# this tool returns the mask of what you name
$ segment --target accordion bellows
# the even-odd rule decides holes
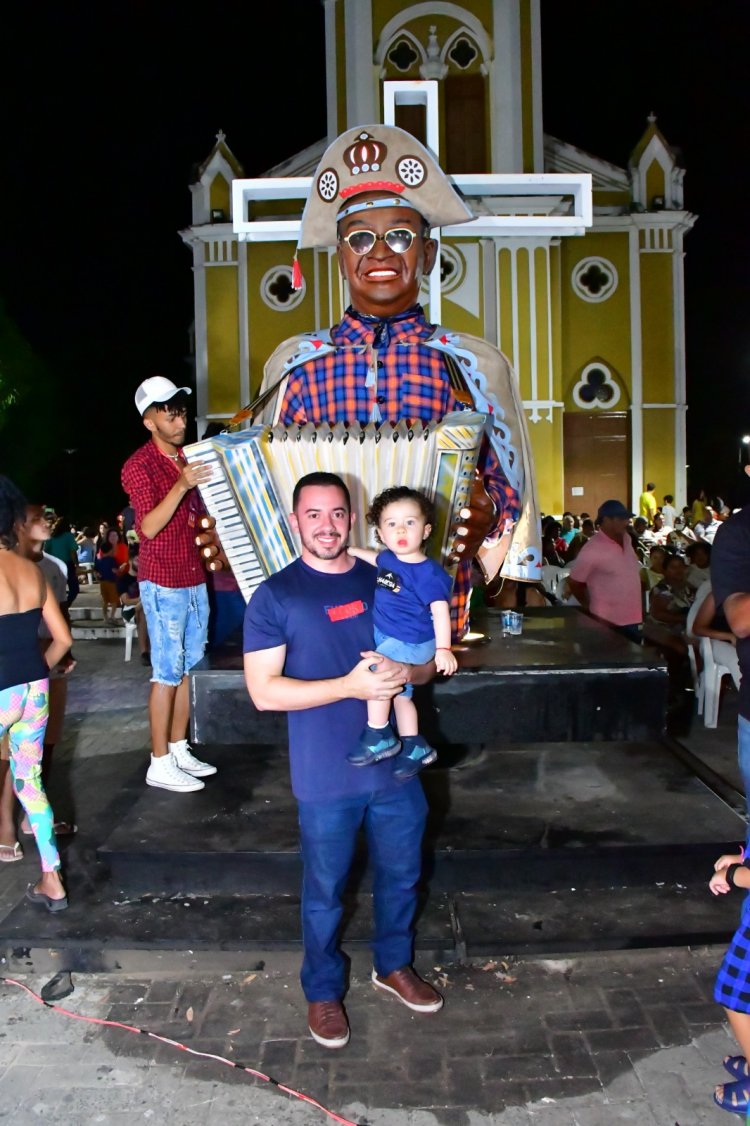
[[[246,602],[263,579],[290,564],[300,553],[288,519],[295,483],[309,472],[324,471],[338,474],[348,485],[357,517],[352,534],[352,545],[375,547],[374,533],[366,523],[366,514],[375,495],[387,488],[403,484],[426,493],[435,504],[435,523],[426,552],[453,575],[456,567],[447,560],[460,510],[468,501],[488,415],[460,410],[434,423],[360,424],[255,426],[243,431],[222,434],[184,447],[186,459],[211,464],[214,471],[210,482],[199,489],[208,513],[215,518],[217,532]]]

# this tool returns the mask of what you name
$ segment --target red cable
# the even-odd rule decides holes
[[[46,1001],[29,987],[23,983],[3,976],[0,982],[20,988],[45,1007],[72,1019],[103,1026],[122,1029],[126,1031],[147,1036],[160,1042],[199,1057],[213,1060],[242,1071],[254,1077],[269,1083],[288,1095],[305,1102],[321,1111],[341,1126],[360,1126],[360,1124],[339,1115],[322,1104],[312,1097],[287,1086],[259,1071],[239,1063],[214,1054],[199,1051],[179,1042],[150,1031],[116,1021],[82,1015]]]

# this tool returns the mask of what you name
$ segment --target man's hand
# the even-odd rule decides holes
[[[490,532],[495,520],[496,513],[494,503],[485,490],[481,477],[477,473],[473,484],[468,506],[462,509],[459,515],[460,520],[452,546],[450,556],[452,561],[473,558]]]
[[[365,700],[374,700],[387,701],[400,693],[409,678],[409,666],[394,662],[374,651],[364,651],[361,655],[361,659],[344,679],[344,697]]]
[[[212,467],[202,462],[196,462],[184,465],[178,481],[184,492],[188,492],[193,488],[199,485],[208,483],[212,477],[213,471]]]

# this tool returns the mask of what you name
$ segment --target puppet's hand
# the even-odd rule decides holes
[[[496,515],[494,503],[487,493],[478,473],[473,484],[467,507],[463,508],[459,515],[459,521],[450,554],[451,561],[473,558],[492,529]]]
[[[230,566],[215,529],[215,518],[208,516],[202,516],[199,521],[199,526],[201,530],[194,540],[199,548],[201,557],[205,568],[210,571],[231,570]]]

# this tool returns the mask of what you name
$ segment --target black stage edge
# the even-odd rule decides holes
[[[706,882],[715,857],[744,838],[745,823],[662,742],[631,744],[560,744],[499,748],[465,769],[430,767],[422,774],[431,809],[417,941],[419,956],[450,959],[724,942],[736,924],[736,903],[708,895]],[[121,796],[114,828],[95,859],[81,841],[67,844],[71,908],[55,917],[22,901],[0,925],[0,951],[15,969],[118,970],[153,956],[153,968],[210,968],[253,964],[256,959],[300,949],[296,822],[284,747],[208,747],[203,753],[221,769],[198,794],[179,795],[179,818],[175,817],[175,795],[144,787],[141,762]],[[366,872],[359,870],[349,888],[345,944],[353,949],[367,945],[372,913]]]
[[[449,679],[440,678],[414,691],[424,733],[432,743],[451,745],[579,741],[634,741],[658,738],[664,727],[667,688],[666,663],[655,650],[640,648],[573,607],[532,608],[524,612],[524,631],[522,637],[502,638],[499,611],[487,611],[486,618],[473,618],[473,627],[489,635],[488,644],[459,650],[459,671]],[[190,673],[192,739],[195,744],[277,745],[286,743],[286,718],[283,713],[257,712],[247,694],[243,675],[240,639],[205,657]]]
[[[550,744],[497,749],[466,769],[428,768],[421,774],[430,810],[424,845],[424,884],[431,894],[473,891],[495,895],[514,891],[547,892],[568,886],[580,889],[651,885],[656,871],[664,882],[684,882],[686,871],[708,871],[723,845],[744,839],[744,821],[697,778],[662,742],[629,744]],[[286,749],[276,747],[222,747],[205,754],[220,769],[200,793],[181,795],[180,817],[176,820],[174,795],[144,787],[128,814],[99,849],[117,887],[131,894],[297,894],[300,884],[296,806],[289,787]]]

